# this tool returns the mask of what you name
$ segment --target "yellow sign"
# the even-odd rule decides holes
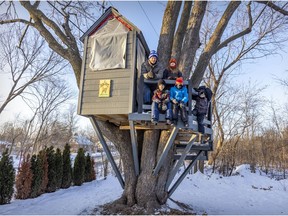
[[[99,87],[99,97],[110,97],[110,90],[111,80],[100,80]]]

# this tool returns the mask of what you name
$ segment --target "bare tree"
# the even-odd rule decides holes
[[[272,6],[256,3],[233,1],[225,3],[226,9],[223,11],[218,19],[214,18],[215,26],[207,35],[207,42],[202,46],[199,38],[203,25],[203,20],[207,12],[207,5],[210,5],[210,12],[212,7],[218,7],[216,2],[206,2],[196,1],[193,5],[186,28],[182,28],[185,33],[184,41],[178,50],[181,50],[180,61],[180,66],[187,78],[193,68],[192,80],[193,86],[197,87],[200,83],[211,59],[215,54],[225,49],[229,44],[236,43],[247,35],[253,33],[253,23],[258,22],[258,17],[266,16],[268,20],[272,19],[271,13],[276,11],[280,18],[285,19],[286,4],[282,5],[281,10]],[[172,157],[167,156],[167,166],[155,177],[151,172],[155,165],[159,156],[162,151],[169,136],[169,131],[164,131],[150,130],[143,133],[139,132],[137,137],[143,137],[142,142],[138,143],[141,148],[141,172],[139,176],[135,176],[131,145],[126,145],[131,143],[128,131],[122,131],[116,126],[112,124],[99,121],[105,136],[115,144],[119,152],[123,162],[125,181],[125,188],[122,197],[116,202],[130,206],[137,204],[146,208],[152,213],[154,208],[166,202],[167,198],[167,194],[165,191],[165,184],[167,179]],[[19,22],[37,29],[42,37],[46,40],[50,48],[67,60],[72,66],[78,85],[80,80],[80,70],[82,61],[75,32],[71,23],[71,19],[76,17],[72,15],[71,3],[64,2],[61,6],[63,15],[56,19],[53,15],[47,16],[41,8],[42,3],[39,1],[34,2],[22,1],[20,3],[27,11],[32,19],[28,20],[11,18],[1,20],[0,24]],[[169,33],[169,41],[174,41],[170,39],[175,37],[175,25],[170,25],[176,21],[172,19],[170,23],[163,21],[162,26],[163,33]],[[170,8],[173,5],[179,5],[173,2],[167,3],[167,9],[163,20],[169,18],[178,19],[173,14],[178,14],[178,7]],[[246,25],[239,31],[230,31],[232,26],[237,26],[239,19],[243,21],[243,17],[247,20]],[[168,54],[173,53],[173,50],[166,50],[162,42],[157,49],[159,51],[165,50]],[[242,8],[246,8],[245,16],[236,16]],[[57,11],[54,7],[59,8],[60,3],[54,2],[52,9]],[[72,7],[76,7],[81,3],[75,2]],[[160,35],[160,39],[164,37],[164,35]],[[161,62],[165,65],[167,62]]]
[[[11,101],[20,96],[21,97],[27,93],[27,89],[32,86],[32,85],[41,81],[49,79],[49,77],[54,76],[66,66],[62,64],[63,60],[57,55],[53,52],[45,50],[45,41],[34,33],[30,35],[29,38],[22,40],[22,47],[16,47],[16,42],[20,39],[14,35],[17,35],[17,29],[15,25],[14,28],[9,29],[8,31],[1,34],[0,43],[0,50],[1,48],[0,57],[1,65],[0,69],[0,73],[10,77],[12,83],[8,92],[7,96],[0,105],[0,114]],[[32,40],[34,44],[26,42],[28,40]]]
[[[37,131],[32,145],[33,149],[32,152],[34,153],[39,151],[45,144],[44,140],[48,140],[49,132],[48,134],[49,128],[53,122],[51,122],[51,116],[56,113],[59,106],[63,103],[71,98],[71,94],[68,88],[64,82],[60,80],[52,80],[54,81],[46,82],[42,83],[42,85],[33,86],[31,93],[35,99],[27,98],[24,99],[27,105],[36,113],[37,119]]]

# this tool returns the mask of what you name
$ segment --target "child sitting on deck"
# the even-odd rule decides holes
[[[188,101],[188,94],[186,86],[183,86],[183,79],[184,78],[180,77],[176,79],[175,86],[170,89],[170,99],[172,102],[172,113],[173,111],[172,118],[173,122],[171,122],[175,125],[177,125],[178,117],[178,110],[180,109],[181,118],[183,122],[185,127],[189,127],[188,121],[188,117],[186,109],[186,104]]]
[[[152,101],[151,116],[151,120],[152,124],[157,125],[159,120],[159,112],[165,112],[166,124],[170,125],[171,123],[172,112],[171,107],[170,98],[170,94],[169,90],[164,90],[166,84],[164,80],[160,79],[158,82],[157,88],[154,92],[154,94],[152,98],[153,103]]]

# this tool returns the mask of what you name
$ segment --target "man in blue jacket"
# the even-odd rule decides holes
[[[188,101],[188,92],[186,87],[184,86],[183,85],[183,79],[184,78],[180,77],[176,79],[175,86],[170,89],[170,99],[172,102],[172,123],[175,125],[177,125],[178,117],[178,111],[180,108],[180,115],[185,127],[189,127],[188,121],[188,117],[186,109],[186,104]]]

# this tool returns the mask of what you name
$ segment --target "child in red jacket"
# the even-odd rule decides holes
[[[159,114],[160,112],[165,113],[166,123],[166,124],[170,125],[171,124],[172,112],[170,98],[170,94],[169,90],[165,90],[165,86],[166,84],[164,80],[160,79],[158,82],[157,88],[154,92],[154,94],[152,98],[153,103],[152,101],[151,116],[151,120],[152,124],[157,125],[159,120]]]

